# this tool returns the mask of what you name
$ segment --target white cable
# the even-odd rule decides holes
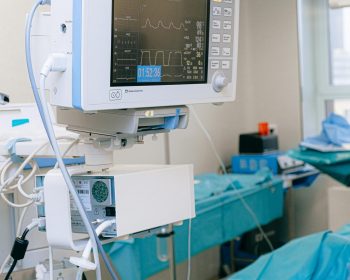
[[[114,220],[109,220],[102,222],[96,229],[96,233],[98,236],[106,229],[111,226],[115,224],[117,222]],[[88,259],[91,252],[92,246],[91,240],[90,239],[86,246],[83,252],[82,257],[86,259]]]
[[[72,141],[68,147],[67,148],[62,155],[62,157],[65,157],[66,155],[73,147],[75,145],[79,142],[79,139],[75,139],[77,140]],[[57,161],[54,167],[54,169],[56,169],[60,166],[58,166],[58,163]]]
[[[80,267],[79,267],[76,274],[76,278],[74,279],[78,280],[82,280],[83,273],[83,269]]]
[[[8,199],[4,193],[0,193],[1,197],[5,202],[5,203],[14,208],[24,208],[29,206],[33,204],[34,202],[34,200],[29,200],[25,203],[21,204],[17,204],[12,202],[9,200]]]
[[[29,208],[30,207],[27,207],[23,208],[23,209],[20,216],[17,226],[16,236],[20,236],[20,235],[22,231],[22,226],[25,216],[26,215]]]
[[[25,39],[26,58],[28,73],[31,85],[41,118],[51,144],[56,156],[58,163],[67,186],[78,209],[80,215],[87,230],[88,234],[93,241],[93,250],[95,262],[98,264],[96,271],[96,276],[97,280],[101,279],[101,269],[99,264],[98,247],[100,250],[105,261],[106,258],[103,249],[92,227],[89,223],[87,215],[78,195],[77,194],[70,176],[61,157],[57,142],[54,136],[54,132],[50,116],[47,109],[43,108],[48,105],[41,100],[36,84],[31,57],[31,31],[33,19],[37,9],[40,5],[44,4],[44,1],[36,0],[27,18],[26,24]],[[106,263],[107,267],[113,278],[117,279],[108,263]],[[41,89],[44,91],[45,87]],[[43,82],[45,85],[45,80]]]
[[[28,73],[32,89],[44,127],[46,131],[52,147],[54,151],[60,168],[66,184],[71,194],[81,216],[85,227],[86,227],[88,234],[93,241],[93,253],[95,261],[98,265],[96,271],[96,278],[101,279],[101,272],[99,262],[98,249],[101,254],[109,273],[113,279],[118,279],[111,265],[100,241],[88,219],[86,212],[75,189],[69,173],[64,163],[59,151],[57,142],[54,137],[54,132],[50,116],[44,109],[48,104],[41,102],[46,99],[40,97],[36,84],[31,56],[31,30],[33,19],[37,9],[41,5],[48,4],[51,0],[36,0],[27,18],[25,32],[25,39],[26,61]],[[46,66],[46,70],[51,69]],[[42,88],[43,92],[44,88]]]
[[[70,262],[75,265],[79,267],[79,268],[76,275],[76,280],[81,280],[83,271],[83,269],[90,269],[95,265],[89,261],[88,260],[90,256],[92,245],[91,240],[89,240],[84,250],[81,258],[73,257],[70,258]],[[117,222],[114,220],[109,220],[102,222],[96,229],[96,235],[100,235],[104,230],[111,226],[115,224]]]
[[[1,181],[0,192],[2,188],[13,189],[17,187],[16,185],[8,187],[7,185],[12,183],[20,174],[24,169],[32,160],[38,153],[49,145],[49,142],[45,142],[34,150],[24,161],[13,176],[5,181],[4,177],[5,175],[3,172],[6,172],[9,167],[13,164],[11,160],[3,167],[1,176]],[[77,138],[67,136],[63,136],[61,137],[57,137],[57,140],[68,140],[75,141],[76,139]],[[28,176],[28,178],[24,179],[22,183],[23,184],[24,184],[36,173],[32,170],[32,171]],[[37,163],[32,163],[35,164]]]
[[[36,162],[32,160],[38,152],[39,152],[43,149],[50,143],[46,142],[38,147],[33,153],[28,156],[17,170],[13,176],[5,180],[5,176],[7,171],[13,163],[10,159],[6,161],[1,170],[0,181],[1,181],[0,194],[2,199],[10,206],[16,208],[21,208],[26,207],[30,205],[36,201],[39,197],[34,193],[30,195],[23,191],[22,185],[31,179],[39,168]],[[17,188],[21,195],[30,200],[23,204],[17,204],[12,202],[8,200],[4,192],[13,190]],[[24,178],[20,173],[21,173],[28,164],[32,164],[32,170],[28,176]],[[69,146],[69,150],[72,146],[72,143],[76,143],[77,139],[70,137],[58,137],[57,140],[74,140]],[[12,182],[18,177],[19,179],[17,184],[12,186],[6,186]]]
[[[36,227],[39,226],[40,220],[38,219],[33,219],[33,220],[28,226],[27,224],[26,230],[27,228],[29,232],[30,231]]]
[[[245,200],[244,198],[233,182],[231,182],[230,186],[232,187],[236,194],[239,199],[248,213],[249,213],[258,229],[267,243],[271,251],[275,250],[270,240],[261,225],[259,221],[259,220],[254,212]],[[220,156],[218,152],[210,134],[200,119],[195,110],[193,106],[189,106],[190,110],[195,118],[199,126],[210,144],[211,148],[215,155],[225,175],[227,175],[228,174],[224,162]]]
[[[50,245],[48,249],[49,249],[49,274],[50,278],[48,279],[52,280],[54,279],[54,275],[53,262],[53,249]]]
[[[23,190],[22,185],[23,177],[24,179],[23,175],[20,175],[19,178],[17,185],[17,189],[22,196],[28,199],[34,200],[35,199],[35,195],[33,194],[28,194]]]
[[[191,250],[191,244],[192,226],[192,219],[189,219],[188,226],[188,255],[187,272],[187,280],[190,280],[191,276],[191,257],[192,259]]]
[[[23,184],[27,183],[35,174],[36,172],[39,168],[36,162],[32,161],[32,157],[27,157],[27,158],[23,164],[19,167],[14,175],[6,180],[5,181],[5,176],[8,169],[14,164],[12,161],[5,165],[1,172],[1,182],[0,191],[4,190],[2,189],[11,190],[17,188],[17,184],[11,186],[7,186],[10,184],[15,180],[28,164],[32,165],[32,169],[28,176],[25,177],[22,183]]]
[[[40,76],[40,87],[39,98],[41,105],[43,115],[41,116],[47,130],[48,137],[50,141],[53,150],[56,156],[58,164],[61,170],[64,179],[81,217],[88,233],[90,240],[92,240],[92,246],[94,255],[94,259],[96,266],[96,276],[97,280],[101,280],[101,269],[99,261],[97,242],[97,238],[95,236],[94,231],[90,223],[83,205],[76,191],[73,183],[69,173],[65,165],[59,149],[58,143],[57,143],[51,119],[47,105],[45,101],[45,83],[46,77],[43,71]],[[47,66],[47,61],[43,68],[52,69]]]

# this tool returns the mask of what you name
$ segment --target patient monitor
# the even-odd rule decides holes
[[[87,167],[94,162],[95,168],[79,173],[88,176],[86,172],[93,172],[95,176],[104,176],[105,172],[96,171],[96,166],[113,165],[112,153],[106,154],[105,149],[121,149],[142,141],[143,135],[160,133],[187,127],[189,110],[184,105],[203,103],[220,103],[234,100],[236,92],[239,0],[51,0],[48,52],[52,58],[51,70],[59,64],[58,70],[43,75],[50,78],[50,103],[57,106],[57,122],[66,125],[67,129],[78,133],[80,137],[97,144],[102,151],[85,154]],[[193,178],[193,170],[186,167],[176,169],[177,177],[183,176],[186,180],[170,186],[168,182],[178,182],[171,177],[172,168],[161,168],[128,173],[125,185],[111,184],[110,198],[116,199],[111,193],[117,193],[118,203],[105,206],[112,207],[118,214],[117,230],[110,235],[121,236],[194,217]],[[128,192],[118,196],[118,191],[131,189],[130,178],[142,178],[144,173],[155,175],[137,181],[141,184],[157,185],[157,201],[183,201],[184,205],[167,203],[167,217],[163,220],[155,215],[149,215],[149,221],[138,215],[140,208],[145,213],[160,213],[162,209],[161,205],[135,203],[134,209],[137,215],[131,219],[127,211],[123,212],[121,200],[129,205],[134,201],[153,201],[150,195],[144,195],[140,192],[134,192],[134,198],[127,197]],[[61,173],[53,171],[47,174],[44,181],[46,197],[53,197],[52,201],[45,201],[48,239],[52,245],[63,244],[52,237],[57,230],[55,225],[56,221],[58,188],[52,188]],[[61,234],[65,225],[69,235],[77,229],[76,225],[71,227],[68,217],[66,225],[61,224]],[[68,190],[61,190],[67,207],[63,207],[60,199],[61,208],[69,208]],[[92,214],[88,217],[94,222],[105,209],[100,208],[98,216]],[[125,225],[120,224],[123,218],[127,221]],[[170,195],[177,187],[178,191]],[[40,28],[45,25],[42,20]],[[180,196],[183,189],[184,197]],[[86,189],[89,193],[94,190]]]
[[[193,169],[192,165],[114,165],[113,150],[128,148],[137,143],[142,143],[145,135],[168,132],[177,129],[186,129],[189,118],[189,110],[186,105],[204,103],[219,103],[234,101],[236,93],[239,9],[239,0],[38,0],[27,20],[26,45],[27,65],[32,88],[39,109],[19,110],[8,105],[0,109],[7,113],[8,130],[16,136],[7,152],[8,140],[0,142],[0,153],[7,167],[16,164],[15,160],[46,158],[56,157],[59,167],[37,175],[33,193],[24,198],[37,206],[37,227],[44,233],[51,248],[80,251],[85,247],[82,257],[70,259],[72,264],[88,270],[99,268],[98,257],[94,256],[96,264],[88,263],[88,259],[92,244],[94,255],[98,250],[99,240],[94,234],[115,238],[125,238],[157,233],[170,224],[178,224],[195,216]],[[23,168],[1,185],[0,191],[23,194],[22,186],[24,163]],[[55,114],[57,126],[52,127],[52,118],[45,99],[45,89],[50,89],[50,103],[56,107]],[[85,165],[66,167],[61,156],[84,159]],[[50,11],[35,17],[31,33],[32,22],[37,6],[51,4]],[[40,72],[32,67],[31,53],[35,64],[41,67],[39,87],[33,77]],[[92,243],[75,235],[88,233]],[[42,258],[39,251],[31,259],[39,262]],[[44,126],[35,125],[34,120],[39,123],[39,114]],[[28,177],[34,176],[36,163]],[[17,180],[17,187],[9,186]],[[34,248],[46,247],[46,243]]]
[[[181,105],[200,103],[217,103],[235,100],[237,65],[239,0],[101,0],[97,1],[69,0],[51,0],[51,7],[51,45],[53,53],[63,53],[67,55],[68,66],[65,72],[54,76],[51,98],[52,104],[59,106],[79,109],[83,111],[98,111],[102,110]]]

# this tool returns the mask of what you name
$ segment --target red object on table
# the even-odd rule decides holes
[[[258,126],[259,130],[259,135],[264,136],[266,136],[270,134],[269,125],[269,123],[265,122],[261,122],[261,124],[260,122]]]

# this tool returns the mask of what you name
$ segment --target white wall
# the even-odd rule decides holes
[[[0,79],[0,92],[4,92],[10,95],[12,102],[29,102],[33,99],[31,94],[30,87],[26,74],[24,48],[24,30],[26,15],[32,5],[33,1],[21,0],[17,1],[1,1],[0,4]]]

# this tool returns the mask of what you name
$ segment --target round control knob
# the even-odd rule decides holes
[[[228,85],[228,81],[224,73],[220,72],[219,72],[214,76],[213,81],[213,88],[216,92],[220,92]]]

